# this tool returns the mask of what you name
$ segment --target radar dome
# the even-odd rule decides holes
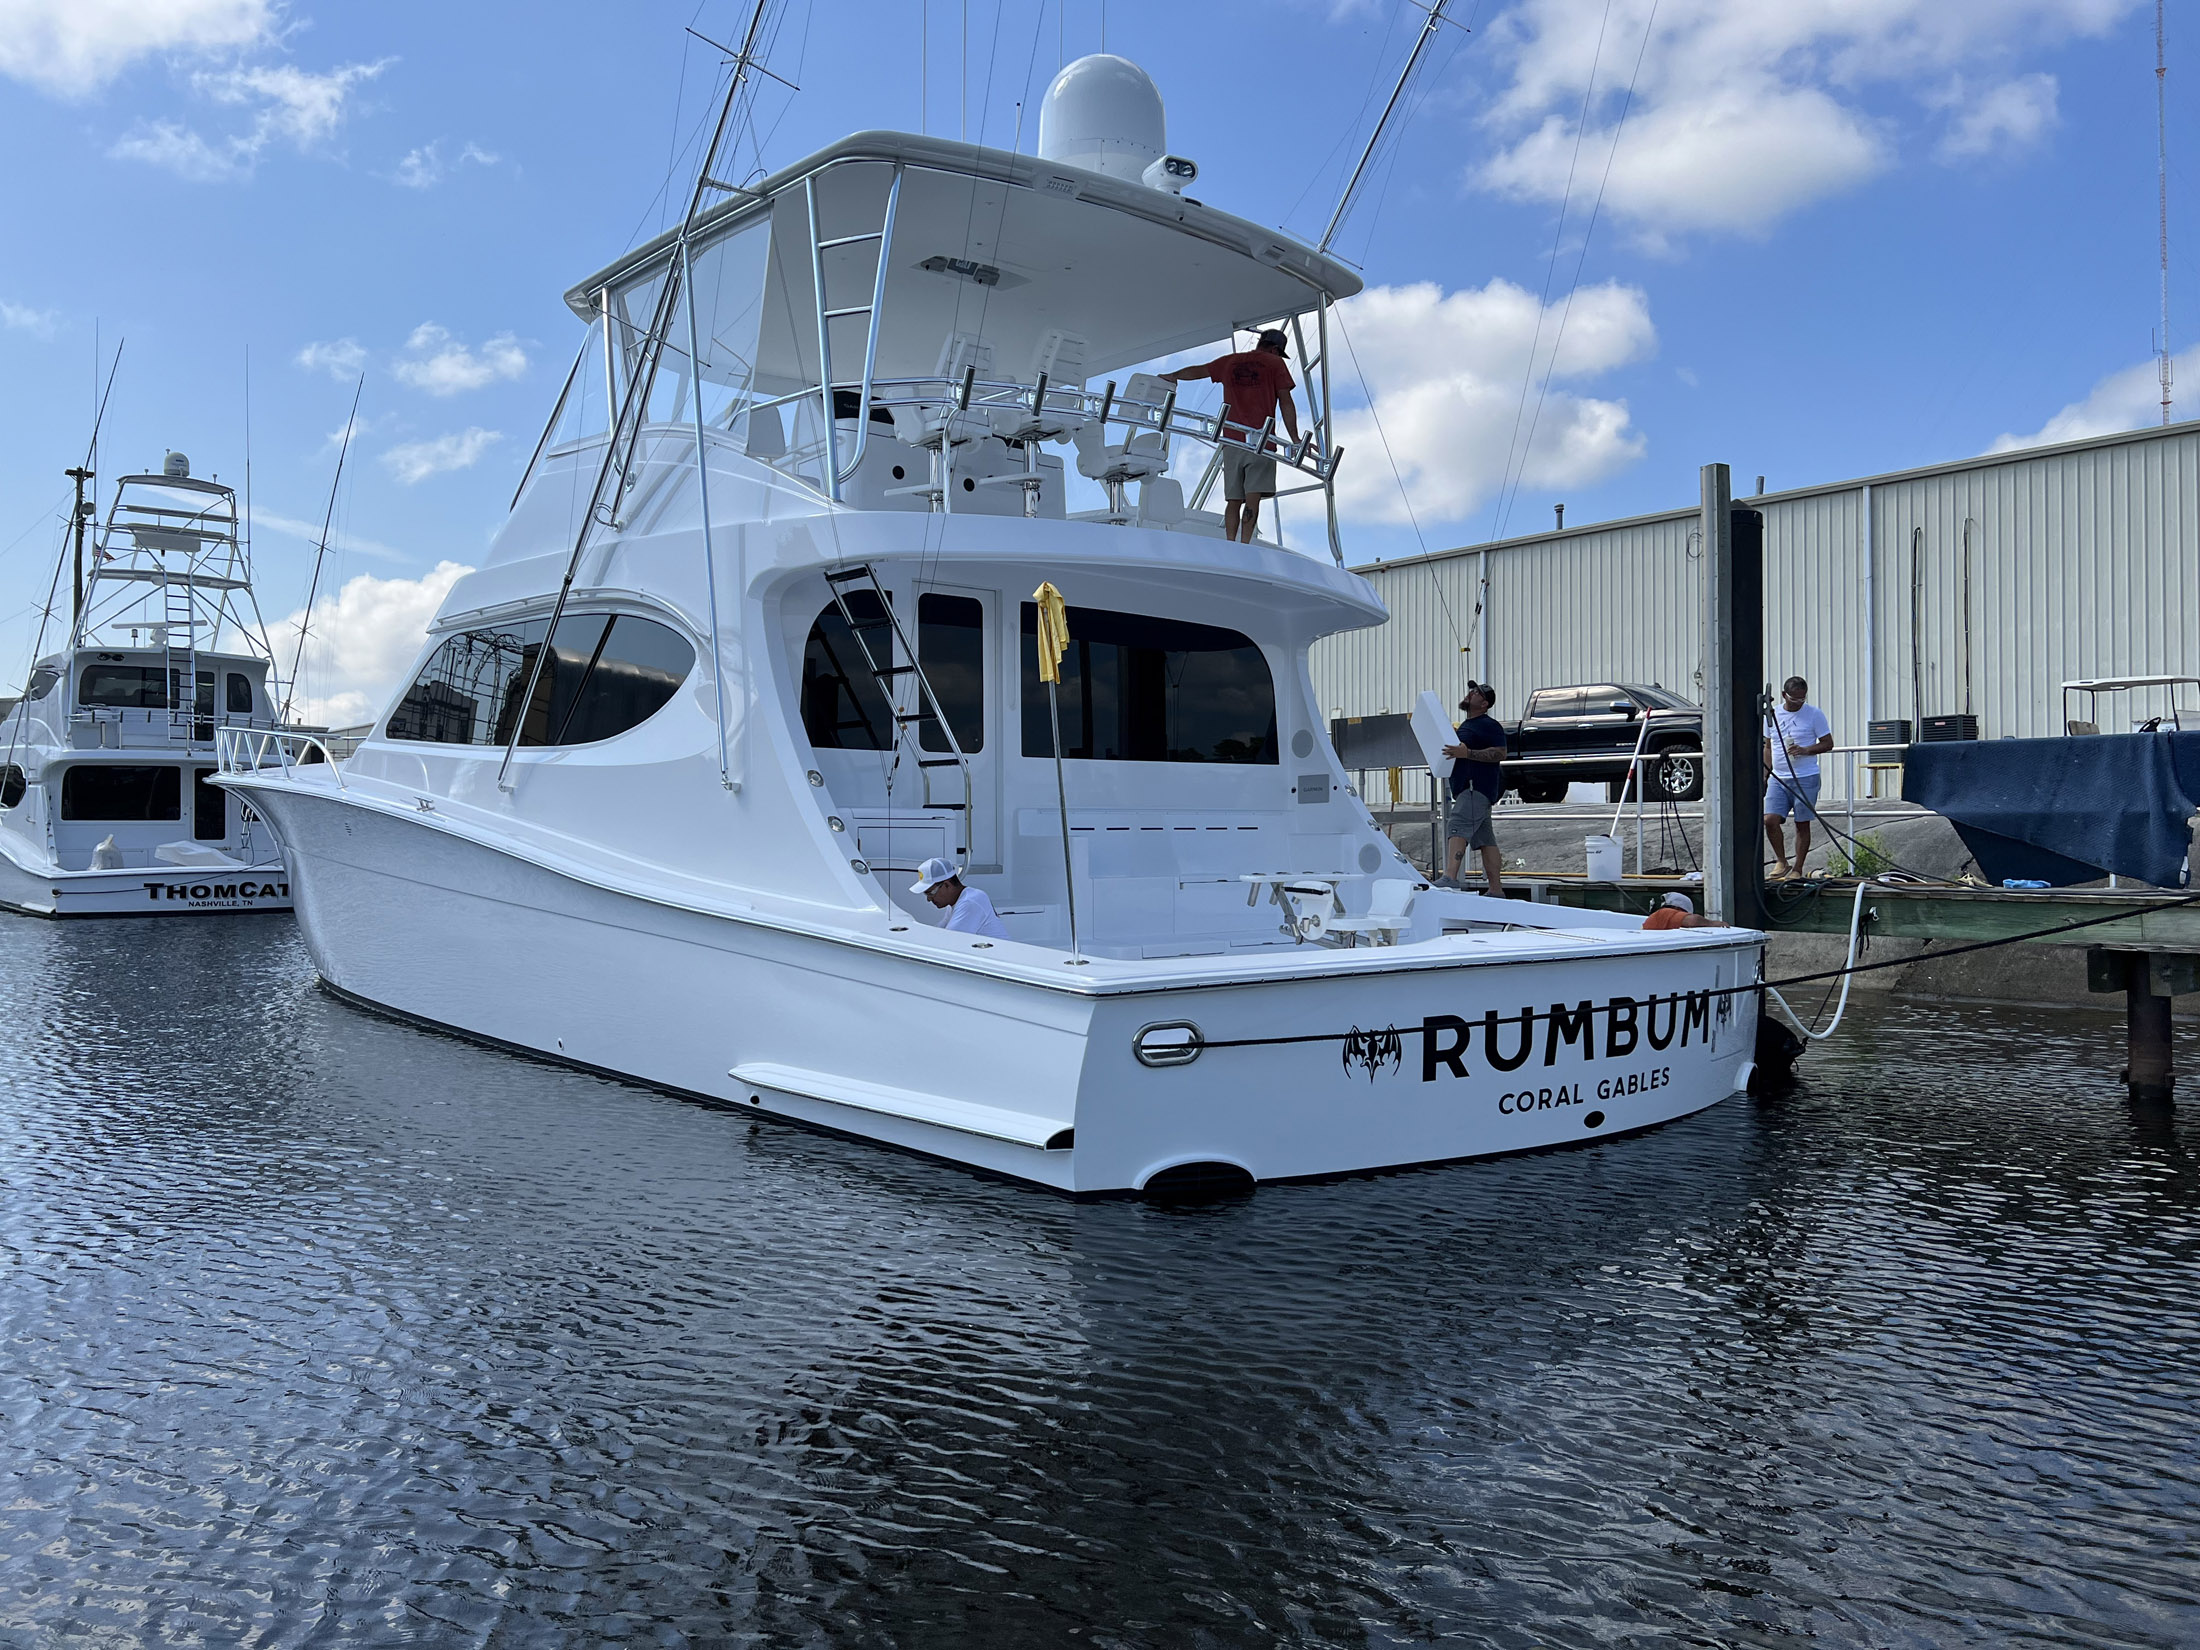
[[[1138,65],[1118,56],[1094,53],[1064,66],[1049,88],[1040,111],[1037,153],[1043,158],[1135,182],[1166,152],[1166,119],[1161,97],[1151,78]]]
[[[190,461],[186,455],[180,452],[168,451],[165,455],[162,467],[162,474],[169,478],[188,478],[190,474]]]

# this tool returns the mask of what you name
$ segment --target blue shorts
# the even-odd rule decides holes
[[[1786,820],[1792,815],[1803,821],[1817,818],[1817,802],[1822,781],[1822,773],[1803,776],[1774,776],[1768,781],[1762,814],[1768,819]]]

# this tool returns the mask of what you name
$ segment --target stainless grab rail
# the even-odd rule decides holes
[[[293,777],[299,768],[312,765],[293,753],[293,748],[317,750],[340,790],[348,790],[341,768],[328,744],[319,736],[294,730],[222,727],[216,730],[217,771],[224,774],[259,774],[271,766],[278,767],[285,778]]]

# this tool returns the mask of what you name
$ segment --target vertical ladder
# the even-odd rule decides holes
[[[191,741],[197,716],[196,605],[188,568],[180,584],[165,566],[162,580],[164,661],[170,696],[170,738]]]
[[[842,484],[859,468],[868,442],[879,325],[903,173],[901,163],[894,164],[880,229],[827,238],[822,232],[815,174],[803,184],[812,252],[810,258],[816,316],[825,447],[824,490],[833,501],[840,501]],[[830,334],[832,321],[860,316],[866,320],[865,356],[858,394],[854,451],[845,467],[841,464],[838,447],[836,394]],[[871,294],[868,302],[834,307],[828,304],[824,254],[836,248],[877,242]]]
[[[906,741],[908,753],[922,780],[922,809],[960,813],[961,823],[954,852],[958,862],[968,865],[974,785],[970,762],[921,669],[916,653],[871,565],[859,564],[846,568],[826,570],[824,575],[839,613],[862,653],[864,664],[886,698],[894,729],[894,763],[888,779],[888,805],[891,809],[892,772],[899,769]],[[961,802],[934,800],[932,785],[935,770],[958,768],[963,786]],[[927,756],[912,729],[929,718],[936,721],[951,755]],[[846,599],[850,589],[869,590],[881,616],[859,620]],[[884,660],[873,645],[874,636],[885,643]]]

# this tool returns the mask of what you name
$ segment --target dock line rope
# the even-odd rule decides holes
[[[1743,985],[1708,988],[1704,995],[1718,999],[1761,992],[1772,995],[1793,1018],[1794,1012],[1778,994],[1779,988],[1839,979],[1887,968],[1907,966],[1926,959],[1925,954],[1863,963],[1853,962],[1856,935],[1859,931],[1862,897],[1869,884],[1861,882],[1852,923],[1850,959],[1843,967],[1770,981],[1762,980]],[[1977,941],[1929,954],[1932,959],[1949,958],[2132,919],[2133,912],[2123,911],[1994,939]],[[1200,1050],[1342,1042],[1370,1034],[1362,1027],[1346,1031],[1252,1038],[1200,1040]],[[2168,911],[2200,903],[2200,892],[2147,908],[2151,911]],[[1844,986],[1841,1011],[1837,1011],[1834,1022],[1820,1033],[1805,1032],[1818,1040],[1831,1035],[1846,1008],[1847,992]],[[1426,1026],[1394,1027],[1401,1036],[1426,1035]],[[1590,1006],[1591,1015],[1611,1012],[1611,1003]]]

